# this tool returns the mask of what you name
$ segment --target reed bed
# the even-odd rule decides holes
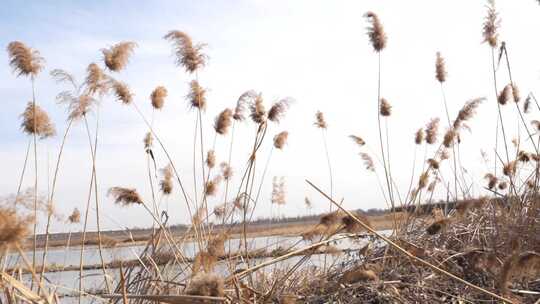
[[[409,189],[398,189],[392,168],[390,126],[393,116],[398,115],[381,90],[382,56],[389,43],[383,20],[374,12],[366,12],[367,40],[377,57],[377,123],[379,152],[374,152],[362,135],[350,135],[369,174],[374,172],[382,192],[392,229],[387,234],[376,230],[369,217],[358,211],[345,210],[336,199],[328,134],[328,124],[322,111],[315,112],[315,125],[322,133],[329,183],[327,189],[305,180],[314,193],[304,201],[306,208],[311,208],[314,195],[328,203],[329,212],[320,216],[319,221],[303,231],[293,244],[271,244],[251,249],[248,234],[255,210],[261,207],[260,195],[274,149],[286,153],[290,132],[278,126],[295,102],[290,96],[269,102],[261,92],[249,90],[239,96],[238,101],[221,110],[216,118],[207,118],[204,110],[214,106],[199,78],[209,60],[205,43],[194,43],[188,33],[173,29],[162,38],[171,44],[175,65],[191,77],[187,86],[186,103],[194,113],[194,133],[179,136],[193,136],[193,172],[180,172],[154,124],[155,115],[167,110],[168,87],[158,86],[141,101],[120,78],[137,46],[135,42],[124,41],[102,49],[102,62],[88,64],[85,80],[80,84],[71,73],[55,68],[49,73],[64,89],[58,93],[58,103],[67,107],[67,125],[57,158],[50,194],[45,199],[39,195],[37,169],[34,174],[34,187],[5,198],[0,206],[0,303],[59,303],[65,301],[123,303],[518,303],[540,303],[540,136],[540,123],[526,116],[532,107],[540,108],[533,92],[523,97],[512,77],[508,44],[499,38],[500,21],[494,2],[489,0],[481,34],[490,51],[489,57],[496,100],[473,97],[456,114],[449,111],[445,85],[450,79],[442,52],[436,52],[433,84],[440,84],[446,131],[441,135],[442,121],[436,116],[410,134],[416,149],[424,149],[424,159],[414,156]],[[103,100],[115,100],[136,112],[147,129],[141,149],[147,156],[148,184],[152,198],[142,197],[137,189],[120,183],[109,189],[107,202],[100,201],[96,162],[99,137],[99,110]],[[71,128],[81,124],[87,135],[92,167],[85,204],[77,207],[67,218],[70,231],[65,251],[76,245],[80,255],[80,265],[47,264],[50,228],[55,222],[55,188],[57,176],[61,174],[62,152]],[[494,131],[493,167],[476,180],[484,185],[486,196],[472,197],[460,155],[461,135],[482,104],[497,108],[497,125]],[[16,40],[8,45],[9,62],[15,75],[30,78],[33,95],[21,117],[21,131],[31,137],[21,178],[25,175],[32,145],[34,164],[37,168],[37,142],[56,135],[55,125],[35,100],[34,84],[46,64],[38,51]],[[153,222],[152,232],[142,240],[143,244],[135,259],[105,261],[103,249],[118,246],[118,240],[101,234],[100,206],[105,203],[143,210]],[[191,221],[181,235],[174,233],[162,204],[172,193],[178,193]],[[231,164],[235,144],[234,135],[237,128],[248,128],[253,133],[244,166],[233,168]],[[78,271],[78,289],[69,290],[48,278],[53,272]],[[286,205],[286,179],[274,176],[270,206]],[[512,104],[521,130],[513,143],[501,109]],[[40,264],[37,260],[37,222],[46,217],[45,243]],[[101,258],[97,264],[84,264],[85,253],[94,241]],[[88,286],[85,271],[98,270],[99,286]],[[71,243],[73,227],[81,222],[83,234],[79,244]],[[437,187],[445,189],[446,199],[435,205],[434,197]],[[216,140],[230,137],[227,151],[216,150]],[[122,243],[141,243],[127,228]],[[33,237],[32,260],[28,259],[22,248]],[[88,224],[96,221],[97,238],[89,239]],[[213,136],[205,139],[203,127],[213,127]],[[151,118],[140,105],[146,101],[151,108]],[[186,178],[194,180],[193,190],[184,187]],[[88,217],[91,207],[97,212],[95,220]],[[232,233],[241,234],[232,247]],[[500,79],[510,80],[500,90]],[[14,256],[19,257],[14,265],[7,262]],[[262,152],[262,146],[271,148],[266,156]],[[346,241],[348,249],[335,246]]]

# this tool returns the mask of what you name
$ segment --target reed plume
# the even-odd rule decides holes
[[[168,92],[166,88],[162,86],[157,86],[150,95],[151,103],[154,109],[158,110],[162,109],[166,96],[167,98]]]
[[[164,39],[168,40],[172,43],[175,55],[176,55],[176,64],[179,66],[184,68],[187,72],[192,73],[196,71],[202,67],[206,64],[207,57],[202,51],[206,44],[193,44],[191,37],[185,33],[177,30],[173,30],[164,36]]]
[[[289,133],[287,131],[283,131],[274,136],[273,143],[274,141],[274,147],[281,150],[285,145],[287,142],[288,137]]]
[[[415,134],[415,143],[418,145],[422,144],[423,140],[424,142],[425,135],[424,131],[421,127],[420,130],[419,128]]]
[[[73,88],[77,88],[78,86],[74,76],[68,72],[64,70],[60,69],[55,69],[50,72],[50,74],[55,81],[55,82],[59,83],[63,83],[67,82],[73,86]]]
[[[316,114],[316,120],[314,124],[317,127],[321,129],[327,129],[327,124],[325,120],[324,115],[321,111],[317,111]]]
[[[128,206],[134,204],[144,204],[141,198],[137,192],[136,189],[132,188],[117,187],[113,187],[108,190],[107,195],[113,197],[116,203],[124,206]]]
[[[208,168],[214,168],[216,164],[216,158],[215,151],[213,150],[208,150],[207,153],[206,161],[205,161]]]
[[[515,83],[513,83],[511,84],[512,92],[512,96],[515,103],[518,103],[521,99],[519,89]]]
[[[29,218],[23,218],[18,215],[17,214],[14,209],[4,208],[6,207],[0,207],[0,250],[4,250],[9,247],[25,240],[29,233],[29,225],[31,221]]]
[[[103,55],[103,59],[106,66],[109,70],[117,72],[125,68],[129,60],[129,58],[132,54],[137,44],[133,42],[121,42],[112,46],[107,49],[102,49],[101,51]]]
[[[355,144],[356,144],[361,147],[365,145],[365,141],[360,137],[355,135],[349,135],[349,138],[351,138]]]
[[[425,188],[427,185],[428,180],[429,178],[429,174],[427,170],[420,175],[418,183],[418,190]]]
[[[498,178],[494,175],[490,173],[487,173],[484,178],[488,180],[488,188],[491,190],[496,187],[496,186],[498,182]]]
[[[530,161],[531,159],[531,158],[530,154],[525,151],[522,150],[518,152],[518,154],[517,159],[522,162],[526,163]]]
[[[279,100],[273,104],[268,112],[268,119],[273,122],[279,123],[279,122],[284,116],[287,110],[290,106],[293,101],[292,98],[285,98],[280,100]]]
[[[378,17],[375,13],[371,12],[367,12],[364,16],[371,24],[367,29],[368,36],[373,47],[376,52],[380,52],[385,48],[387,41],[387,37],[384,31],[383,25]]]
[[[126,105],[130,104],[131,103],[133,99],[133,95],[130,91],[129,87],[124,83],[113,79],[111,85],[115,95],[116,99]]]
[[[452,128],[448,130],[447,131],[443,138],[443,145],[447,148],[451,147],[452,146],[457,135],[456,129]]]
[[[438,118],[434,118],[430,120],[430,121],[426,126],[426,127],[425,131],[426,135],[425,139],[428,144],[434,144],[437,140],[439,123],[440,119]]]
[[[509,84],[505,86],[498,96],[497,100],[499,104],[504,105],[509,101],[511,94],[512,88],[510,84]]]
[[[38,136],[42,139],[54,136],[56,133],[55,127],[48,115],[40,106],[36,105],[32,102],[28,102],[27,106],[25,110],[21,115],[22,120],[21,127],[24,132],[30,135],[34,134]]]
[[[459,110],[458,116],[454,122],[454,128],[458,128],[462,126],[463,122],[470,120],[474,115],[476,112],[477,107],[486,99],[484,98],[477,98],[467,101],[466,103],[460,111]]]
[[[250,90],[245,92],[238,98],[236,106],[234,110],[233,119],[237,121],[243,121],[245,118],[245,114],[246,106],[250,103],[257,98],[258,94],[254,91]]]
[[[497,31],[500,25],[500,20],[497,12],[495,8],[495,2],[492,0],[488,0],[488,4],[486,6],[487,10],[487,14],[484,20],[483,29],[483,42],[487,42],[492,48],[496,47],[498,43],[498,33]]]
[[[517,169],[515,161],[511,161],[505,164],[504,163],[503,170],[503,174],[510,177],[514,175],[515,175]]]
[[[58,103],[63,104],[67,104],[68,110],[68,120],[72,120],[76,121],[79,120],[92,110],[92,107],[97,104],[97,100],[90,95],[84,94],[77,96],[72,96],[70,92],[64,91],[59,94],[56,98]]]
[[[100,95],[104,95],[110,87],[110,83],[109,78],[103,71],[96,63],[90,63],[87,68],[87,75],[84,83],[86,87],[87,92],[89,95],[93,95],[97,93]]]
[[[218,186],[222,179],[221,175],[216,175],[212,180],[208,180],[206,183],[205,188],[205,194],[208,196],[212,196],[216,195],[218,190]]]
[[[144,145],[145,149],[147,152],[150,151],[153,145],[153,136],[151,132],[147,132],[143,140]]]
[[[499,182],[498,186],[499,190],[504,190],[508,187],[508,183],[506,181],[503,181]]]
[[[272,188],[272,193],[271,200],[272,204],[281,205],[285,205],[286,203],[285,182],[285,181],[284,177],[279,177],[279,178],[275,176],[273,179]]]
[[[440,165],[439,163],[436,159],[430,158],[427,161],[428,165],[435,170],[438,170]]]
[[[206,109],[206,90],[202,87],[199,84],[197,80],[192,80],[190,83],[190,91],[188,95],[186,97],[190,103],[191,108],[197,108],[203,111]]]
[[[530,112],[531,98],[530,94],[525,100],[524,104],[523,105],[523,112],[527,114],[528,113]]]
[[[366,153],[362,152],[361,151],[360,155],[363,161],[364,161],[364,165],[366,169],[366,170],[370,171],[375,172],[375,167],[374,162],[370,155]]]
[[[160,188],[164,195],[169,195],[172,193],[173,187],[173,172],[172,167],[170,164],[165,167],[159,170],[163,178],[160,182]]]
[[[78,208],[74,208],[74,209],[71,214],[71,215],[68,216],[68,222],[72,224],[79,223],[80,223],[80,220],[81,216],[80,212]]]
[[[391,115],[391,110],[392,106],[390,104],[385,98],[381,98],[380,101],[380,107],[379,112],[381,116],[383,116],[387,117]]]
[[[214,124],[214,129],[218,134],[223,135],[227,134],[229,128],[232,124],[233,112],[230,108],[225,108],[216,118]]]
[[[258,124],[261,124],[265,122],[267,117],[267,113],[263,103],[262,95],[260,94],[259,93],[250,105],[250,116],[253,121]]]
[[[222,162],[220,165],[222,176],[224,180],[230,180],[230,179],[233,175],[233,170],[231,166],[227,163],[226,162]]]
[[[436,61],[435,63],[436,71],[435,75],[437,80],[441,83],[442,83],[446,81],[447,73],[445,65],[445,61],[440,52],[437,52],[436,55]]]
[[[43,68],[44,60],[40,55],[39,51],[36,50],[27,46],[23,43],[19,41],[13,41],[8,44],[7,49],[9,59],[9,63],[14,73],[16,73],[17,77],[22,76],[29,76],[35,78],[38,74]]]

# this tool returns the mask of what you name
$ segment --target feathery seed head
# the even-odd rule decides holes
[[[390,104],[385,98],[381,98],[380,101],[380,107],[379,112],[381,116],[385,116],[386,117],[391,115],[391,110],[392,106]]]
[[[262,123],[266,122],[267,114],[266,110],[264,106],[263,101],[262,94],[258,94],[254,100],[250,104],[250,112],[251,110],[250,116],[253,121],[258,124],[262,124]]]
[[[151,133],[152,132],[147,132],[143,140],[144,145],[145,149],[147,152],[152,148],[153,142],[153,137]]]
[[[222,178],[221,175],[218,175],[213,178],[213,179],[206,182],[205,189],[205,194],[208,196],[214,196],[216,193],[217,195],[218,186],[221,181]]]
[[[283,131],[274,136],[274,147],[281,150],[287,142],[288,136],[289,133],[287,131]]]
[[[370,155],[366,153],[362,152],[361,151],[360,155],[363,161],[364,161],[364,165],[367,171],[375,172],[375,167],[374,162]]]
[[[202,87],[199,84],[197,80],[192,80],[190,83],[190,91],[188,95],[186,97],[190,103],[191,107],[193,108],[197,108],[203,111],[206,109],[206,90]]]
[[[159,170],[163,178],[160,182],[160,188],[164,195],[168,195],[172,193],[173,187],[173,172],[171,164],[170,164],[165,167]]]
[[[164,36],[164,39],[168,40],[172,43],[175,55],[176,55],[176,62],[177,66],[183,67],[188,73],[192,73],[205,66],[206,64],[207,56],[201,52],[206,45],[204,44],[193,44],[191,37],[185,33],[180,31],[173,30]]]
[[[436,70],[436,79],[441,83],[445,82],[446,81],[447,73],[445,65],[445,61],[440,52],[437,52],[436,55],[436,64],[435,62]]]
[[[365,141],[360,137],[355,135],[349,135],[349,139],[350,137],[359,147],[360,145],[360,147],[365,145]]]
[[[428,144],[434,144],[437,140],[439,123],[440,119],[438,118],[434,118],[430,120],[430,122],[426,125],[425,134],[426,132],[426,137],[425,139]]]
[[[422,143],[424,140],[425,134],[423,129],[421,127],[420,130],[419,128],[415,134],[415,143],[418,145],[422,144]]]
[[[456,129],[452,128],[448,130],[447,131],[444,136],[443,141],[443,145],[447,148],[451,147],[452,146],[457,135]]]
[[[316,114],[316,120],[314,124],[317,127],[321,129],[325,129],[327,128],[327,124],[325,120],[324,115],[321,111],[317,111]]]
[[[278,101],[273,104],[268,112],[268,119],[273,122],[279,123],[279,122],[283,117],[293,101],[293,99],[288,97]]]
[[[164,103],[166,96],[167,98],[168,93],[166,88],[162,86],[157,86],[151,94],[150,97],[153,108],[158,110],[163,108]]]
[[[512,89],[512,86],[509,84],[507,84],[499,94],[497,100],[499,104],[504,105],[507,103],[510,98]]]
[[[39,51],[38,51],[27,46],[23,43],[19,41],[13,41],[8,44],[7,50],[9,59],[9,63],[12,68],[13,72],[17,74],[17,76],[29,76],[35,78],[42,69],[43,68],[44,60],[40,55]]]
[[[3,250],[15,244],[22,242],[27,236],[29,232],[29,225],[31,221],[29,218],[23,218],[18,215],[17,214],[14,209],[4,208],[6,207],[0,207],[0,250],[4,251]]]
[[[482,42],[486,42],[493,48],[497,47],[498,42],[498,35],[497,31],[500,25],[500,20],[497,12],[495,8],[495,4],[493,0],[488,0],[488,5],[486,5],[487,10],[487,14],[484,20],[483,29],[483,37],[484,41]]]
[[[215,151],[213,150],[208,150],[206,160],[206,164],[210,169],[215,167],[216,162],[216,158]]]
[[[242,121],[246,118],[244,114],[246,109],[246,105],[247,105],[251,103],[257,98],[258,94],[254,91],[250,90],[245,92],[238,98],[236,106],[234,110],[233,119],[237,121]]]
[[[430,158],[427,161],[428,164],[432,169],[437,170],[439,169],[439,163],[436,159]]]
[[[520,100],[521,99],[519,89],[515,83],[514,82],[511,86],[512,90],[512,95],[515,103],[518,103]]]
[[[228,180],[233,176],[233,172],[232,168],[228,163],[224,162],[223,161],[220,165],[222,176],[224,180]]]
[[[112,88],[116,97],[117,100],[122,102],[123,104],[127,105],[131,103],[133,99],[133,95],[130,91],[129,87],[124,83],[119,81],[113,80],[112,81]]]
[[[118,72],[123,69],[124,69],[128,62],[130,56],[133,52],[137,44],[133,42],[121,42],[112,46],[107,49],[102,49],[103,56],[104,62],[108,69],[112,71]]]
[[[142,204],[143,202],[141,198],[137,192],[136,189],[132,188],[117,187],[113,187],[108,190],[108,196],[112,196],[114,199],[116,204],[119,204],[124,206],[128,206],[134,204]]]
[[[458,116],[454,122],[454,128],[457,129],[462,126],[463,122],[470,120],[474,115],[476,112],[477,107],[483,102],[485,98],[477,98],[467,101],[466,103],[460,111],[459,110]]]
[[[214,129],[217,133],[222,135],[227,134],[228,130],[232,123],[233,113],[232,109],[227,108],[221,112],[216,118],[214,124]]]
[[[33,102],[29,102],[25,110],[21,115],[22,120],[21,127],[24,132],[30,135],[35,134],[42,139],[54,136],[56,132],[54,125],[51,121],[48,115],[40,106],[36,105],[35,106]]]
[[[367,29],[368,36],[373,47],[376,52],[380,52],[384,49],[386,45],[387,39],[383,26],[378,17],[375,13],[371,12],[366,12],[365,17],[371,24]]]
[[[72,213],[68,218],[68,222],[72,224],[79,223],[81,215],[79,210],[77,209],[79,208],[74,208],[73,212]]]
[[[97,94],[101,96],[105,94],[108,90],[110,86],[110,82],[107,75],[103,71],[96,63],[90,63],[87,68],[87,75],[84,84],[85,84],[88,95],[92,95]]]
[[[516,168],[516,163],[515,161],[511,161],[507,163],[503,166],[503,174],[510,177],[514,175],[515,175],[517,167]]]

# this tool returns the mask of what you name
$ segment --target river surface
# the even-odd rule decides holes
[[[76,303],[75,298],[69,296],[76,294],[79,287],[79,271],[66,271],[50,272],[44,273],[47,286],[56,286],[58,294],[67,296],[62,299],[62,303]],[[294,250],[307,246],[312,242],[302,240],[300,236],[267,236],[263,237],[248,238],[248,248],[252,250],[265,248],[268,252],[276,249]],[[63,266],[71,268],[80,266],[81,247],[58,248],[50,248],[47,254],[46,265]],[[122,260],[124,261],[138,259],[145,248],[145,245],[124,245],[102,249],[104,263]],[[93,292],[105,290],[102,269],[94,270],[85,270],[82,277],[84,289],[89,292]],[[355,254],[354,252],[346,255],[313,255],[305,262],[304,266],[311,266],[334,265]],[[101,263],[98,246],[85,246],[83,265],[95,265]],[[351,240],[346,238],[333,242],[331,245],[339,249],[358,249],[366,244],[366,239]],[[234,270],[246,265],[231,265],[225,262],[219,262],[214,271],[225,276],[229,275]],[[185,242],[181,248],[185,257],[193,259],[198,251],[198,245],[192,242]],[[11,254],[1,264],[8,269],[24,264],[19,254]],[[237,252],[241,244],[241,239],[230,239],[225,242],[225,251],[230,252]],[[268,266],[263,271],[270,271],[276,267],[283,267],[292,266],[303,257],[296,256],[279,263],[279,266]],[[119,269],[107,269],[107,273],[114,287],[119,280]],[[172,278],[178,271],[170,267],[162,274],[166,280],[169,273],[171,279],[178,280],[183,278]],[[36,265],[42,265],[43,250],[37,250],[36,255]],[[86,296],[84,303],[102,302],[101,300]],[[270,258],[258,258],[251,265],[261,263]],[[24,273],[21,278],[26,282],[31,279],[30,275]],[[33,258],[33,252],[29,251],[26,255],[31,264]],[[384,234],[389,234],[389,231],[383,231]]]

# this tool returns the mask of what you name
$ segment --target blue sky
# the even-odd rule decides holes
[[[67,69],[82,81],[87,64],[101,61],[100,49],[121,41],[136,41],[138,45],[127,69],[113,76],[128,83],[147,116],[151,114],[148,95],[156,85],[165,85],[169,91],[165,109],[156,115],[156,128],[171,151],[188,185],[191,178],[191,147],[194,118],[184,98],[190,76],[174,65],[170,46],[162,37],[172,29],[186,31],[196,41],[208,43],[209,64],[200,74],[201,84],[208,88],[209,109],[205,115],[208,147],[213,137],[209,127],[214,116],[225,107],[232,107],[240,94],[250,88],[262,92],[268,105],[278,98],[289,96],[297,99],[284,122],[270,130],[272,135],[283,130],[290,131],[290,142],[284,151],[273,154],[257,216],[270,216],[271,176],[286,176],[289,203],[280,212],[289,215],[306,213],[302,200],[307,194],[315,203],[314,213],[326,210],[329,205],[304,184],[305,177],[327,189],[328,177],[321,135],[312,125],[314,113],[319,109],[327,115],[330,152],[334,169],[335,194],[350,208],[385,208],[375,176],[364,170],[357,148],[346,138],[350,133],[365,137],[372,149],[377,151],[376,115],[376,58],[365,34],[366,23],[362,15],[370,9],[379,14],[389,36],[388,47],[383,54],[382,93],[395,108],[390,122],[395,176],[397,181],[404,189],[408,184],[414,152],[413,133],[433,116],[444,118],[439,85],[434,78],[435,52],[441,51],[447,62],[449,73],[447,93],[451,115],[455,115],[467,99],[484,96],[488,99],[471,125],[473,135],[465,135],[464,161],[478,182],[487,168],[480,160],[480,150],[491,151],[495,119],[490,69],[489,47],[481,43],[481,26],[485,12],[484,1],[431,1],[416,5],[401,1],[244,1],[3,1],[0,17],[0,46],[3,51],[10,41],[19,40],[39,50],[46,61],[46,67],[36,81],[37,100],[51,114],[60,135],[65,131],[66,110],[54,103],[54,96],[64,88],[54,83],[48,74],[54,68]],[[112,185],[136,187],[146,199],[150,194],[146,176],[146,158],[140,142],[147,129],[133,110],[107,98],[102,105],[100,115],[101,131],[98,161],[98,175],[106,228],[152,224],[143,210],[118,208],[104,193]],[[0,93],[4,105],[0,115],[0,167],[0,196],[15,192],[28,138],[19,131],[19,117],[31,95],[29,82],[11,73],[6,54],[0,62]],[[534,31],[540,27],[540,7],[536,1],[507,1],[496,2],[503,20],[501,32],[502,39],[507,41],[512,59],[515,77],[524,95],[540,86],[540,46]],[[83,127],[77,124],[69,136],[58,184],[57,208],[67,214],[76,206],[83,210],[90,176],[90,157]],[[47,162],[50,171],[55,162],[61,136],[40,142],[38,149],[40,164],[40,191],[47,192]],[[238,130],[233,166],[241,172],[252,132],[248,124]],[[176,194],[167,201],[173,222],[186,221],[186,211]],[[219,138],[215,144],[219,160],[225,160],[229,138]],[[24,186],[32,185],[33,174],[28,173]],[[261,159],[266,159],[269,148],[263,147]],[[163,155],[159,155],[160,166],[166,165]],[[56,224],[54,230],[66,229],[60,224]],[[505,73],[501,72],[501,82],[505,83]],[[516,115],[508,108],[510,118]]]

